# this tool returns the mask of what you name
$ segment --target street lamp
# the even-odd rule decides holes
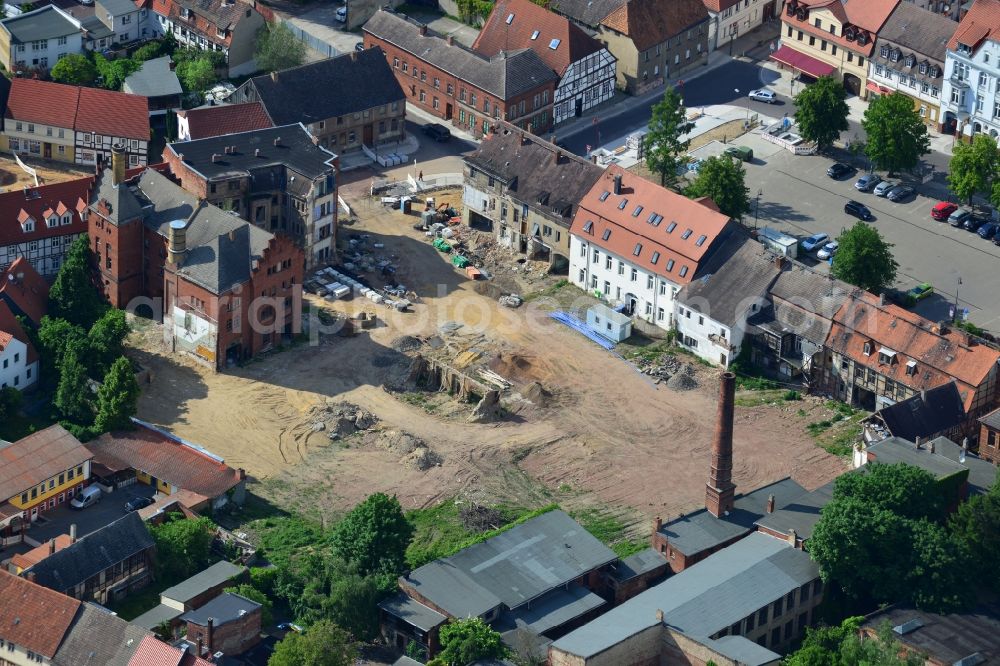
[[[759,216],[759,206],[760,200],[763,194],[762,188],[760,188],[756,196],[755,213],[755,219],[754,230],[756,230],[758,226]]]
[[[957,279],[955,300],[953,318],[952,316],[953,323],[958,320],[959,316],[959,289],[962,284],[962,279],[960,274]]]
[[[749,127],[750,113],[750,98],[751,97],[747,96],[747,116],[746,123]],[[736,88],[734,90],[737,95],[740,95],[741,93],[740,89]]]

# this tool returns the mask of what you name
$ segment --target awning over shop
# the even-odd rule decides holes
[[[871,81],[867,81],[866,87],[869,91],[874,92],[880,94],[891,94],[893,90],[877,84]]]
[[[778,62],[797,70],[810,76],[817,77],[829,75],[834,72],[835,68],[817,59],[797,51],[788,46],[782,46],[775,52],[770,57]]]

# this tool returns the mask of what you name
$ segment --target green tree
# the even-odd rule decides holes
[[[377,603],[386,595],[375,576],[364,576],[359,573],[356,565],[347,563],[337,558],[329,558],[313,553],[286,567],[280,568],[274,587],[276,597],[284,599],[297,620],[308,625],[321,620],[330,620],[363,640],[375,639],[378,631],[378,614]]]
[[[921,468],[904,464],[884,464],[876,462],[866,466],[864,473],[843,474],[835,480],[835,492],[839,498],[853,497],[906,518],[940,520],[944,513],[944,504],[941,491],[934,476]]]
[[[262,608],[262,624],[265,626],[270,625],[273,620],[273,604],[266,594],[252,585],[245,583],[229,589],[225,590],[261,604]]]
[[[672,86],[668,86],[662,100],[652,107],[652,114],[647,133],[643,139],[645,159],[650,170],[660,175],[661,185],[672,186],[677,182],[679,171],[683,163],[681,157],[687,150],[689,142],[681,138],[694,128],[694,123],[688,120],[680,93]]]
[[[451,666],[467,666],[479,660],[502,659],[508,655],[508,650],[504,644],[501,635],[479,617],[451,621],[440,628],[441,651],[438,657]]]
[[[108,308],[102,316],[94,324],[91,328],[87,338],[90,352],[90,362],[91,376],[97,378],[107,373],[113,363],[122,356],[124,349],[124,342],[130,331],[125,311],[112,308]]]
[[[38,338],[42,346],[41,351],[42,362],[46,369],[45,374],[58,372],[67,348],[74,347],[79,357],[85,355],[89,346],[86,332],[82,327],[72,324],[64,319],[48,316],[44,316],[41,321],[38,330]]]
[[[132,429],[133,425],[130,418],[135,414],[140,391],[131,362],[122,355],[111,366],[98,390],[98,400],[94,428],[100,432]]]
[[[921,666],[925,661],[917,655],[900,655],[898,645],[893,638],[891,628],[887,625],[880,628],[875,636],[862,640],[859,635],[859,629],[863,621],[863,617],[849,617],[836,627],[807,628],[806,636],[799,650],[787,656],[783,663],[788,666]]]
[[[69,345],[64,353],[62,360],[59,364],[60,376],[53,403],[63,417],[78,424],[90,424],[92,417],[92,413],[88,396],[90,392],[87,383],[87,376],[85,367],[79,358],[77,348]]]
[[[216,83],[218,79],[215,71],[215,67],[210,59],[206,57],[200,57],[195,59],[185,61],[178,64],[175,70],[184,88],[189,92],[202,93]]]
[[[138,48],[132,55],[132,59],[139,62],[143,62],[157,58],[164,54],[164,43],[161,41],[151,41]]]
[[[380,572],[399,573],[404,567],[406,549],[412,537],[413,528],[405,518],[397,498],[383,493],[375,493],[353,508],[337,526],[333,536],[333,545],[338,554],[347,562],[355,563],[362,574]]]
[[[92,278],[91,265],[91,253],[88,243],[88,238],[85,233],[75,240],[64,257],[64,261],[49,292],[50,316],[64,319],[73,324],[89,329],[103,314],[107,307],[97,290]]]
[[[88,86],[92,85],[96,80],[98,73],[97,69],[92,61],[83,54],[70,53],[59,59],[50,72],[51,79],[56,82],[73,85]]]
[[[741,161],[727,156],[711,157],[702,162],[696,178],[686,191],[686,195],[692,198],[707,196],[713,200],[723,214],[733,218],[739,219],[750,210],[749,190],[745,184],[745,171]]]
[[[944,526],[924,520],[910,521],[910,534],[911,548],[906,552],[910,563],[907,579],[911,592],[910,599],[917,607],[932,609],[938,612],[954,612],[962,609],[973,596],[968,570],[971,559],[968,554],[950,535]]]
[[[798,132],[805,140],[815,142],[820,150],[827,148],[845,131],[849,128],[848,120],[849,108],[846,102],[846,92],[842,84],[831,76],[819,77],[815,83],[804,87],[795,97],[796,110],[795,121],[798,126]]]
[[[141,67],[141,63],[129,58],[120,58],[113,60],[109,60],[100,53],[94,53],[93,55],[95,68],[102,79],[101,85],[105,88],[111,90],[120,90],[126,78]]]
[[[968,553],[970,560],[970,578],[984,583],[996,592],[1000,592],[1000,573],[995,566],[995,554],[1000,552],[1000,481],[997,481],[987,494],[974,496],[959,506],[956,512],[951,515],[948,526],[956,544]]]
[[[880,96],[871,101],[864,114],[862,125],[867,135],[866,153],[877,168],[886,170],[891,177],[896,171],[914,169],[919,163],[920,157],[930,152],[930,141],[925,124],[908,96],[898,92],[890,95]]]
[[[275,594],[275,585],[278,574],[278,567],[251,567],[249,572],[251,585],[266,595],[271,596]]]
[[[156,561],[159,575],[169,581],[181,581],[206,567],[210,561],[212,543],[216,526],[207,518],[187,519],[180,513],[170,515],[167,522],[154,526],[150,530],[156,545],[157,556]]]
[[[303,633],[289,633],[276,645],[275,650],[268,661],[268,666],[353,666],[359,656],[358,647],[351,634],[333,623],[323,620],[312,625]]]
[[[23,397],[20,391],[12,387],[9,386],[0,388],[0,423],[16,415],[21,406]]]
[[[305,44],[293,34],[291,30],[282,23],[267,24],[258,31],[255,53],[255,60],[258,68],[262,71],[270,72],[283,70],[302,64],[305,58],[306,50]]]
[[[878,294],[894,282],[898,265],[891,252],[892,244],[885,241],[874,227],[859,221],[851,228],[841,233],[838,238],[839,248],[833,262],[831,272],[836,278]]]
[[[948,181],[950,189],[959,198],[971,204],[973,195],[980,193],[990,193],[996,178],[997,171],[1000,166],[1000,149],[995,139],[985,134],[975,134],[972,143],[956,142],[953,149],[953,155],[949,165]]]

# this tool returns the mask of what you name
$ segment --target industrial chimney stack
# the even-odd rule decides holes
[[[733,509],[735,486],[732,482],[733,430],[735,383],[735,374],[726,371],[721,375],[720,390],[715,436],[712,447],[710,477],[706,490],[706,509],[718,518],[726,514]]]

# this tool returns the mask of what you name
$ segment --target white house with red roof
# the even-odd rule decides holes
[[[22,391],[31,387],[38,381],[39,365],[39,358],[37,353],[19,322],[5,302],[0,301],[0,388],[12,387]]]
[[[0,193],[0,271],[7,270],[18,258],[23,258],[44,278],[54,278],[62,264],[63,258],[71,243],[79,236],[87,233],[87,226],[78,212],[89,200],[94,177],[88,176],[72,180]]]
[[[710,200],[692,200],[612,165],[584,197],[572,222],[569,279],[580,288],[599,296],[614,306],[623,306],[625,313],[666,330],[673,329],[675,297],[679,290],[700,275],[700,270],[733,228],[730,218],[717,210]]]
[[[976,0],[962,19],[947,46],[941,101],[945,131],[953,131],[969,138],[977,133],[987,133],[996,139],[1000,134],[1000,98],[995,93],[1000,90],[1000,0]]]

